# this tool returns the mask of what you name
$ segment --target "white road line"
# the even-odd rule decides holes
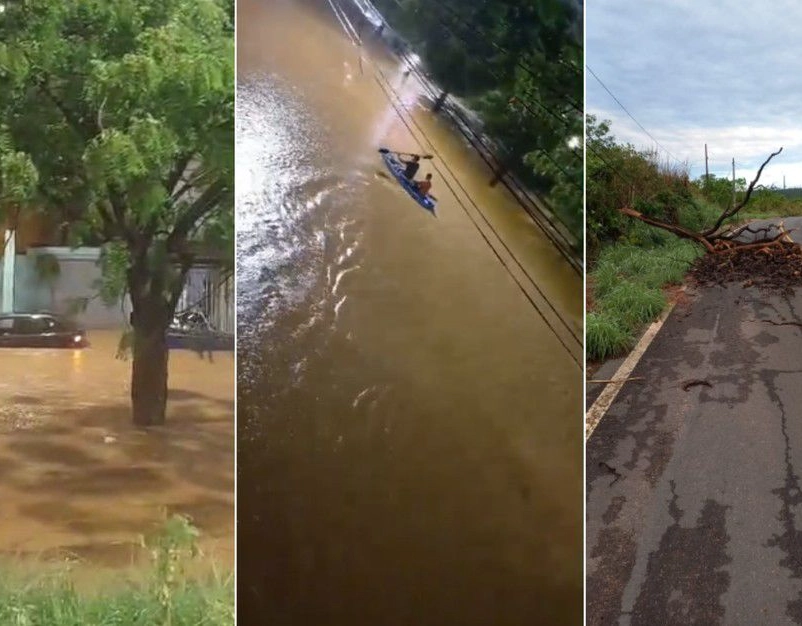
[[[620,382],[608,383],[586,414],[586,441],[590,437],[612,404],[624,384],[647,349],[675,306],[671,304],[656,321],[651,324],[630,354],[611,378]]]

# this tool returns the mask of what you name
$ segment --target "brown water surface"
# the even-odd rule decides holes
[[[89,331],[91,346],[84,350],[2,349],[0,357],[0,553],[13,557],[76,559],[93,567],[118,567],[141,562],[143,554],[137,547],[139,535],[157,530],[166,515],[175,512],[189,515],[202,532],[201,548],[219,565],[233,567],[234,438],[233,433],[234,358],[231,353],[215,353],[212,363],[189,351],[172,351],[170,361],[168,425],[141,431],[130,424],[130,362],[115,359],[119,331]]]
[[[362,62],[325,2],[309,6],[288,0],[241,0],[238,4],[237,205],[238,218],[238,615],[242,624],[580,624],[582,611],[582,411],[581,343],[582,281],[505,190],[488,187],[489,171],[442,122],[420,106],[420,86],[380,50],[365,45]],[[436,171],[437,219],[424,212],[386,175],[376,149],[421,150],[372,73],[378,66],[429,139],[417,135],[427,152],[435,146],[506,245],[505,249],[453,180],[447,179],[510,269],[505,269],[445,183],[442,158],[423,165],[420,172]],[[536,311],[510,273],[544,313]]]

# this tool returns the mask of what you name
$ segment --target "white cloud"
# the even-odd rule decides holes
[[[802,186],[802,174],[797,164],[802,161],[802,122],[799,118],[802,73],[798,70],[802,53],[798,26],[802,21],[802,3],[779,1],[757,10],[753,4],[732,0],[706,4],[685,0],[660,0],[645,3],[637,0],[611,0],[586,4],[587,63],[635,117],[669,151],[692,165],[692,176],[704,171],[704,143],[708,143],[712,171],[730,171],[732,157],[736,157],[736,168],[753,174],[765,158],[782,145],[785,151],[765,170],[761,182],[781,185],[784,172],[789,186]],[[587,110],[613,122],[613,134],[642,148],[654,143],[635,125],[590,74],[587,78]]]

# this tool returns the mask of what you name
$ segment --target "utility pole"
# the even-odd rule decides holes
[[[784,174],[783,176],[783,188],[785,191],[786,187],[786,178]]]
[[[705,143],[705,182],[704,187],[705,185],[705,189],[707,189],[709,182],[709,178],[708,157],[708,153],[707,144]]]
[[[735,207],[736,203],[736,193],[735,172],[735,160],[733,157],[732,162],[733,188],[733,205],[731,206]]]

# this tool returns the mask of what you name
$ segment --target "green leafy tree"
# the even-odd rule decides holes
[[[396,30],[402,33],[421,55],[428,75],[445,91],[467,99],[483,120],[484,129],[498,146],[499,170],[513,172],[535,191],[548,197],[561,218],[581,240],[582,230],[582,168],[583,86],[580,14],[575,5],[563,0],[490,0],[479,3],[447,1],[433,3],[422,0],[378,0],[376,4]]]
[[[16,204],[28,203],[59,217],[69,214],[68,235],[72,244],[101,243],[104,249],[105,295],[111,297],[127,293],[132,303],[132,414],[136,425],[163,424],[166,410],[168,359],[165,335],[195,256],[207,246],[233,251],[233,125],[234,45],[231,0],[19,0],[6,2],[0,17],[0,119],[6,122],[0,133],[0,167],[3,171],[0,198],[13,198]]]
[[[654,152],[637,150],[633,145],[616,143],[608,122],[588,114],[586,128],[586,202],[587,244],[591,262],[598,253],[603,243],[616,241],[628,236],[633,223],[631,219],[622,215],[619,210],[627,206],[636,209],[645,215],[675,223],[684,223],[690,227],[702,226],[696,223],[701,219],[700,210],[693,198],[686,171],[681,167],[672,168],[665,163],[661,163]]]
[[[716,177],[713,173],[707,177],[703,176],[695,181],[694,184],[702,193],[704,197],[721,209],[725,209],[731,206],[733,202],[733,181],[725,177]],[[745,193],[747,186],[747,182],[745,178],[738,178],[735,182],[736,199],[742,198]]]

